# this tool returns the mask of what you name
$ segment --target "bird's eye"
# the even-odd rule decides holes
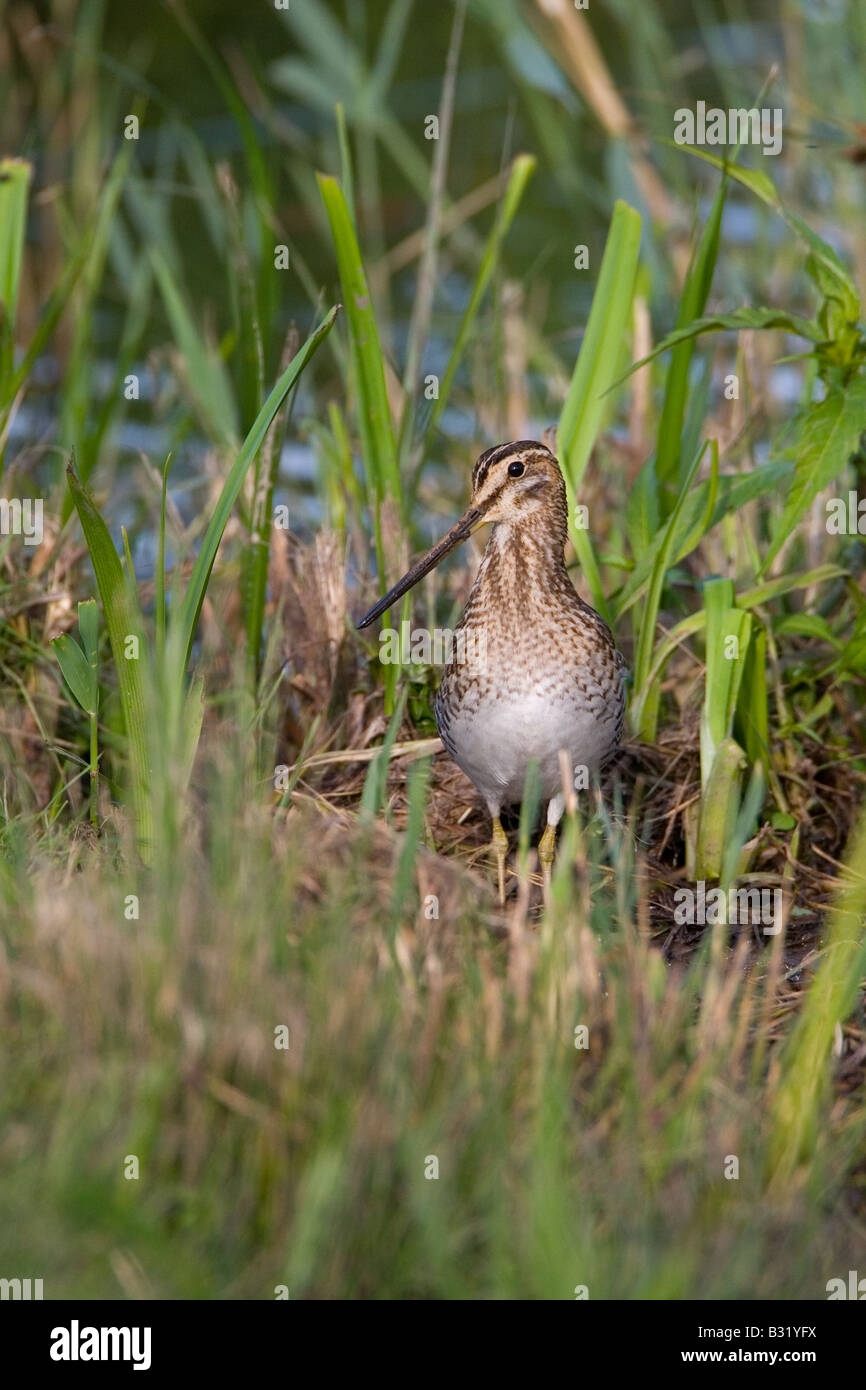
[[[514,461],[508,466],[508,475],[513,478],[517,478],[523,475],[525,468],[524,462]]]

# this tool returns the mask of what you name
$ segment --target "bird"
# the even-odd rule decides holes
[[[434,716],[443,747],[474,784],[491,815],[500,905],[505,903],[505,875],[508,841],[500,820],[502,809],[522,801],[531,764],[535,764],[542,798],[547,802],[546,824],[537,848],[546,893],[550,887],[557,826],[566,807],[562,753],[568,758],[575,785],[582,786],[611,759],[620,742],[625,714],[625,663],[606,621],[576,592],[564,560],[568,533],[568,501],[562,472],[552,449],[534,440],[517,440],[486,449],[473,465],[471,505],[449,531],[362,617],[357,629],[367,628],[479,527],[493,524],[463,615],[453,634],[448,659],[434,701]]]

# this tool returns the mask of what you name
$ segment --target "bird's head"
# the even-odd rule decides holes
[[[488,523],[519,527],[534,515],[542,511],[554,513],[563,531],[566,505],[564,483],[556,457],[543,443],[523,440],[497,446],[482,453],[474,466],[472,477],[472,500],[469,508],[440,541],[408,571],[388,593],[374,605],[357,626],[360,630],[371,624],[474,531]]]

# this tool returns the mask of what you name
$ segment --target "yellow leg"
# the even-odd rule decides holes
[[[554,860],[556,837],[556,827],[548,822],[538,845],[538,855],[542,870],[545,898],[548,896],[551,882],[552,870]]]
[[[508,847],[508,840],[498,816],[494,816],[492,822],[493,837],[492,842],[492,847],[496,857],[497,863],[499,906],[505,906],[505,866]]]

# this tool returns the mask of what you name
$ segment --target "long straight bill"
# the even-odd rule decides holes
[[[413,587],[448,554],[467,538],[483,518],[483,512],[478,508],[470,508],[439,542],[400,579],[385,596],[380,599],[357,625],[359,630],[368,626],[375,621],[395,602]]]

